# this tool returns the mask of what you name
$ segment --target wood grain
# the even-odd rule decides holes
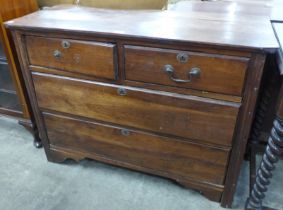
[[[92,159],[94,159],[106,163],[126,168],[156,175],[169,178],[175,180],[184,187],[197,190],[209,199],[218,203],[223,193],[223,185],[216,185],[211,183],[198,181],[199,180],[189,179],[187,175],[186,179],[183,177],[176,178],[176,175],[172,175],[168,173],[138,166],[124,162],[119,161],[111,159],[91,153],[86,154],[85,152],[81,152],[77,150],[72,150],[60,147],[52,146],[52,144],[49,150],[49,154],[47,157],[49,161],[57,163],[61,163],[68,159],[72,159],[78,162],[79,161],[85,158],[86,155]]]
[[[249,17],[246,18],[246,22],[228,21],[221,21],[210,18],[204,19],[197,14],[191,15],[183,15],[179,18],[175,11],[135,11],[107,10],[83,7],[69,6],[61,6],[47,10],[43,10],[33,14],[6,23],[8,27],[22,29],[27,28],[35,30],[69,32],[81,34],[94,34],[104,36],[119,38],[124,38],[135,37],[135,39],[143,39],[159,41],[163,40],[179,42],[190,42],[200,44],[223,46],[230,48],[242,47],[242,49],[251,49],[256,50],[260,49],[271,50],[279,46],[273,32],[271,24],[268,17],[260,22],[254,21]]]
[[[14,19],[15,18],[21,17],[30,13],[38,10],[38,6],[37,1],[33,0],[24,0],[26,1],[18,0],[0,0],[0,6],[1,4],[0,11],[3,22]]]
[[[92,153],[115,160],[151,169],[168,173],[177,177],[186,177],[216,184],[223,184],[229,152],[227,151],[203,146],[176,140],[171,138],[162,137],[143,132],[139,132],[134,130],[126,130],[130,133],[126,136],[122,134],[124,127],[115,127],[99,123],[86,121],[45,113],[44,118],[50,143],[55,146],[79,151],[88,153]]]
[[[120,86],[80,80],[49,75],[38,73],[33,73],[33,77],[38,104],[43,109],[47,109],[82,116],[113,123],[163,134],[172,135],[215,144],[230,146],[231,144],[238,112],[239,104],[218,101],[169,93],[165,93],[154,91],[149,91]],[[126,96],[121,96],[116,92],[122,87],[126,92]]]
[[[139,81],[144,82],[195,89],[213,92],[223,93],[233,95],[241,96],[245,77],[246,70],[248,65],[249,59],[247,58],[208,54],[187,51],[183,51],[144,47],[136,46],[125,46],[125,72],[127,80]],[[190,70],[195,67],[200,69],[201,73],[199,78],[192,78],[191,82],[183,83],[173,82],[164,70],[164,66],[168,64],[174,66],[176,77],[183,80],[188,80]],[[188,56],[188,61],[184,63],[179,62],[177,59],[178,54],[183,54]]]
[[[48,160],[56,162],[64,161],[67,157],[79,160],[87,157],[113,164],[174,179],[183,184],[202,191],[209,198],[217,201],[221,198],[222,206],[231,206],[252,120],[266,52],[274,52],[278,45],[276,41],[268,18],[263,17],[255,20],[247,16],[226,20],[222,19],[225,15],[217,16],[192,12],[187,15],[171,12],[142,11],[138,12],[100,10],[72,7],[58,7],[16,20],[7,24],[13,31],[16,43],[33,107],[40,130]],[[124,45],[148,47],[164,49],[188,51],[203,54],[218,54],[222,59],[231,56],[241,57],[249,59],[244,84],[243,95],[237,96],[209,92],[208,97],[212,94],[217,94],[218,100],[195,96],[203,95],[195,91],[205,91],[159,84],[125,80]],[[188,169],[186,177],[180,177],[177,172],[166,173],[166,169],[171,170],[164,165],[164,171],[132,163],[120,157],[120,152],[110,146],[106,148],[110,155],[116,154],[113,159],[95,153],[96,146],[88,151],[72,137],[72,133],[84,136],[80,141],[84,142],[92,137],[88,135],[90,131],[94,134],[93,123],[99,127],[103,141],[102,133],[107,133],[101,128],[110,127],[113,132],[107,134],[107,141],[112,145],[117,143],[134,147],[140,147],[138,143],[124,142],[120,138],[118,130],[125,129],[130,131],[127,137],[130,138],[132,133],[144,142],[145,136],[151,136],[152,142],[158,142],[162,145],[166,144],[164,138],[171,142],[182,142],[183,150],[191,150],[191,144],[204,148],[204,153],[211,154],[214,150],[227,151],[231,148],[224,185],[213,182],[204,181],[210,175],[203,179],[201,173],[193,178]],[[69,72],[43,67],[31,66],[27,55],[25,37],[31,35],[49,38],[79,40],[112,43],[117,45],[118,57],[118,77],[116,81],[83,75],[78,72]],[[80,129],[69,129],[65,139],[56,128],[47,130],[42,113],[49,112],[71,120],[80,121],[74,124],[84,127]],[[54,144],[61,143],[66,146],[57,146],[50,144],[47,132],[54,132],[54,136],[60,136],[60,142],[54,137]],[[140,151],[150,151],[151,147],[147,147],[144,143]],[[234,103],[226,101],[235,97],[240,103]],[[193,153],[186,153],[189,160],[194,158]],[[179,157],[179,152],[169,157],[173,159]],[[67,139],[73,139],[71,145],[67,145]],[[200,157],[205,158],[205,154],[199,153]],[[157,163],[153,154],[153,163]],[[167,156],[160,155],[161,160]],[[156,144],[151,148],[158,148]],[[170,152],[171,147],[165,149]],[[64,127],[66,123],[59,125]]]
[[[240,103],[242,102],[242,97],[210,92],[201,90],[197,90],[186,88],[177,87],[171,86],[167,86],[156,84],[140,82],[125,80],[120,79],[116,80],[106,80],[102,78],[99,78],[95,77],[95,81],[102,82],[106,82],[114,84],[118,84],[127,86],[138,87],[144,89],[148,89],[167,92],[172,92],[186,95],[190,95],[214,99],[231,102]],[[63,71],[44,67],[34,66],[29,66],[29,69],[34,72],[37,72],[57,75],[76,78],[80,79],[89,80],[93,80],[94,78],[90,76],[77,73]]]
[[[29,60],[31,65],[54,68],[65,71],[72,72],[99,77],[111,79],[115,79],[117,70],[117,54],[115,44],[84,41],[65,39],[60,39],[40,37],[28,36],[27,35],[26,40],[27,49]],[[63,41],[70,44],[69,48],[64,48],[62,45]],[[61,56],[57,59],[54,55],[54,51],[60,52]]]
[[[239,113],[239,121],[244,123],[239,123],[235,130],[237,134],[235,137],[233,144],[233,148],[229,162],[229,163],[223,196],[221,200],[221,204],[223,207],[230,208],[232,204],[234,194],[236,190],[237,183],[241,168],[242,163],[246,149],[246,147],[255,113],[255,106],[256,104],[262,77],[263,70],[265,62],[266,56],[265,54],[255,54],[250,65],[250,69],[247,81],[245,87],[245,95],[243,103],[247,105],[242,107]]]

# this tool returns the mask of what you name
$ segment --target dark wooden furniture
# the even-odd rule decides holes
[[[261,78],[267,52],[273,52],[278,46],[269,20],[262,18],[260,22],[244,16],[239,20],[228,20],[222,15],[205,15],[196,11],[187,14],[164,11],[113,11],[71,6],[67,7],[58,6],[52,9],[41,11],[7,23],[13,34],[21,64],[25,82],[39,128],[48,160],[54,162],[61,162],[70,157],[78,161],[84,158],[91,158],[112,164],[171,178],[183,185],[200,191],[211,200],[221,202],[222,206],[227,207],[231,205],[252,121]]]
[[[18,60],[10,33],[6,30],[4,26],[4,22],[15,18],[20,17],[32,12],[36,11],[38,9],[37,5],[36,0],[0,0],[0,68],[0,114],[15,117],[19,119],[20,124],[24,126],[31,131],[34,135],[34,145],[39,148],[41,145],[34,119],[31,112],[31,108],[28,100],[26,90],[23,81]]]
[[[263,209],[271,209],[262,205],[262,202],[267,192],[267,188],[270,183],[270,179],[275,168],[275,165],[279,159],[283,154],[283,82],[282,84],[283,67],[282,63],[283,59],[283,23],[275,22],[273,25],[276,35],[281,46],[277,53],[266,67],[267,69],[267,79],[263,84],[263,92],[260,98],[260,102],[253,127],[250,146],[251,152],[251,191],[249,199],[247,200],[246,209],[265,210]],[[255,173],[255,156],[263,147],[266,147],[258,170]],[[267,139],[265,133],[270,128],[271,132]],[[272,118],[275,119],[272,127]],[[265,142],[267,142],[267,146],[265,146]]]
[[[282,63],[282,50],[277,55],[273,54],[268,54],[260,90],[261,89],[256,112],[256,116],[253,124],[253,128],[250,135],[249,140],[247,156],[250,161],[250,189],[253,189],[256,177],[256,154],[264,152],[269,136],[270,131],[273,126],[273,122],[276,115],[276,105],[277,103],[282,81],[278,68],[283,69]],[[247,15],[250,16],[259,21],[264,17],[267,17],[276,25],[283,21],[283,2],[279,0],[221,0],[223,1],[201,2],[180,2],[170,9],[179,12],[187,12],[196,11],[212,15],[222,15],[228,20],[235,18],[240,20]],[[263,196],[261,191],[257,198]],[[277,37],[280,38],[283,36],[278,34]],[[269,208],[265,207],[263,208],[267,209]]]

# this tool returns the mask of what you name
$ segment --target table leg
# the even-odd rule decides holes
[[[270,183],[269,179],[272,177],[272,173],[275,169],[275,165],[278,161],[283,152],[283,119],[277,118],[274,122],[265,152],[262,160],[259,167],[254,185],[249,198],[248,199],[246,205],[246,209],[262,210],[267,209],[262,206],[262,201],[265,196],[266,191],[267,193],[267,188]]]

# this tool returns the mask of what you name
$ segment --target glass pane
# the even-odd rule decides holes
[[[1,57],[4,58],[6,57],[4,51],[3,46],[1,42],[1,39],[0,42],[0,59]]]
[[[1,40],[0,41],[0,109],[2,108],[7,109],[13,111],[22,112],[22,111],[19,99],[15,91],[14,85],[13,84],[9,66],[7,63],[6,58]]]
[[[3,108],[8,109],[14,111],[22,111],[21,108],[19,100],[17,95],[12,93],[2,92],[0,90],[0,108]]]
[[[15,88],[13,84],[12,79],[9,68],[8,64],[4,61],[0,59],[0,90],[4,90],[15,91]]]

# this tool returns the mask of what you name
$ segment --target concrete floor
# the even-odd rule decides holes
[[[78,164],[71,161],[61,164],[47,163],[43,149],[35,149],[32,144],[32,136],[14,120],[2,117],[0,118],[0,210],[134,210],[215,210],[222,209],[218,203],[209,201],[204,197],[194,191],[185,189],[174,183],[169,180],[99,163],[94,161],[85,160]],[[279,164],[270,189],[270,193],[265,202],[271,207],[283,210],[283,161]],[[233,208],[236,209],[243,209],[245,200],[247,196],[248,184],[248,165],[246,162],[243,167]]]

